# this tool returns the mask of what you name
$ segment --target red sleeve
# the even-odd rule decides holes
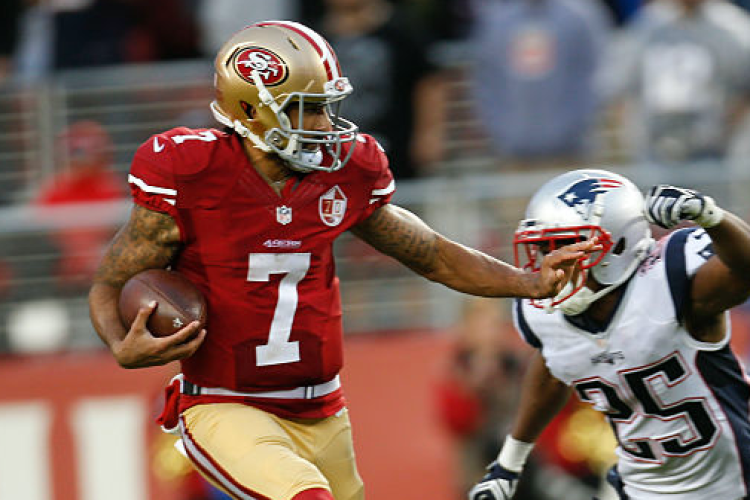
[[[357,152],[363,156],[363,162],[373,174],[374,180],[370,184],[369,205],[363,212],[358,220],[359,223],[371,215],[374,211],[390,202],[396,189],[394,178],[389,166],[387,157],[382,147],[372,136],[361,135],[357,138],[360,142],[357,147],[363,149],[362,153]]]
[[[155,211],[169,214],[176,222],[180,228],[181,236],[185,234],[181,218],[176,206],[178,195],[177,183],[175,176],[176,150],[174,142],[164,134],[159,134],[151,137],[138,148],[133,159],[128,179],[132,196],[135,203],[148,209]]]
[[[132,195],[135,203],[152,210],[167,213],[176,218],[179,216],[175,207],[177,198],[177,186],[174,173],[174,144],[162,134],[151,137],[138,148],[132,163],[128,179]]]

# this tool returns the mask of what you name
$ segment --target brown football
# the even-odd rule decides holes
[[[119,301],[119,310],[121,319],[125,327],[129,328],[141,307],[147,306],[151,301],[156,301],[158,305],[151,315],[147,323],[148,330],[155,336],[159,337],[171,335],[195,320],[200,321],[202,327],[206,325],[207,305],[204,297],[198,288],[182,274],[172,271],[161,269],[151,269],[139,273],[128,280],[121,290]]]

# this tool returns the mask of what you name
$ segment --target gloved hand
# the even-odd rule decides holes
[[[496,462],[492,462],[488,467],[488,473],[470,491],[468,495],[468,500],[510,500],[515,493],[519,477],[519,473],[513,472],[506,469],[501,466]]]
[[[647,220],[664,228],[669,229],[686,220],[691,220],[705,228],[710,228],[720,223],[725,212],[718,207],[711,197],[690,189],[683,188],[667,185],[658,185],[651,188],[646,196],[644,209]]]

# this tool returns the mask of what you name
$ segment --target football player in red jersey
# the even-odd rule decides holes
[[[138,368],[181,360],[181,373],[169,387],[161,425],[179,431],[185,452],[203,475],[237,499],[351,500],[364,498],[362,482],[356,470],[349,421],[338,376],[342,363],[341,305],[332,252],[333,240],[347,230],[425,277],[465,293],[487,296],[547,297],[560,292],[577,260],[598,247],[596,241],[573,245],[547,255],[541,273],[528,273],[439,235],[411,213],[389,203],[395,188],[385,155],[376,141],[336,114],[336,105],[353,91],[328,43],[308,27],[288,21],[270,21],[252,25],[233,35],[217,55],[215,65],[216,99],[210,107],[225,130],[179,128],[151,137],[136,151],[129,178],[135,204],[130,217],[104,256],[89,294],[92,323],[121,366]],[[141,270],[171,266],[200,287],[208,302],[208,334],[193,323],[169,337],[153,338],[144,325],[154,306],[142,309],[129,331],[121,325],[117,307],[119,290],[127,279]]]

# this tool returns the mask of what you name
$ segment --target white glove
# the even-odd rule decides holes
[[[488,472],[482,479],[482,480],[471,489],[468,495],[468,500],[511,500],[517,488],[519,473],[513,472],[506,469],[501,466],[496,462],[492,462],[488,468]]]
[[[651,188],[645,198],[644,212],[648,221],[661,227],[669,229],[686,220],[690,220],[705,228],[713,227],[720,223],[725,212],[718,207],[711,197],[690,189],[682,188],[669,185],[658,185]]]

